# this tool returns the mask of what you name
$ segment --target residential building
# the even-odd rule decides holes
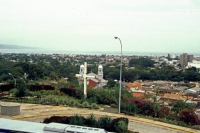
[[[180,63],[182,68],[186,67],[188,64],[188,62],[192,62],[194,57],[193,55],[190,55],[186,53],[184,53],[180,55]]]

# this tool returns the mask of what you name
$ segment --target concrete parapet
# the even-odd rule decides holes
[[[20,104],[16,103],[2,103],[0,104],[1,108],[1,115],[5,115],[12,116],[20,115]]]

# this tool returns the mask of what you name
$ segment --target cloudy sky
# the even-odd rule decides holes
[[[120,51],[120,41],[113,38],[116,36],[121,39],[123,46],[123,51],[152,52],[181,52],[196,53],[200,52],[200,0],[0,0],[0,44],[10,44],[26,46],[48,48],[54,50],[87,51]]]

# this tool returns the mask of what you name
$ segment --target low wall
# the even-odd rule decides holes
[[[15,116],[20,114],[20,104],[16,103],[2,103],[0,104],[1,108],[1,115],[4,115]]]

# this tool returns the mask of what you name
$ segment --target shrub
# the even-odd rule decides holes
[[[9,91],[14,88],[14,84],[8,84],[4,85],[0,85],[0,92]]]
[[[62,105],[67,105],[68,103],[67,99],[63,99],[62,101]]]
[[[95,127],[95,126],[97,122],[93,114],[90,115],[90,116],[86,118],[85,122],[85,126],[86,125],[90,127]]]
[[[90,107],[92,108],[90,109],[99,109],[98,105],[96,103],[92,103]]]
[[[116,129],[117,133],[125,133],[127,130],[127,126],[125,122],[126,121],[120,120],[116,125]]]
[[[74,115],[76,116],[71,116],[70,119],[69,124],[75,125],[84,126],[85,120],[86,119],[82,116]]]
[[[128,109],[129,113],[134,114],[134,116],[137,112],[137,108],[136,104],[126,104],[128,105]]]
[[[75,100],[71,99],[68,104],[70,107],[76,106],[75,105]]]
[[[52,116],[49,118],[45,118],[43,122],[44,123],[49,123],[54,122],[58,123],[69,124],[70,120],[71,119],[67,116]]]
[[[9,94],[14,94],[16,92],[16,88],[9,90]]]
[[[138,109],[138,113],[139,113],[143,112],[143,108],[147,105],[147,102],[144,100],[133,98],[129,98],[131,99],[127,99],[125,102],[125,104],[129,104],[129,103],[133,104],[137,104],[136,105]]]
[[[27,85],[27,87],[30,91],[34,91],[47,90],[54,90],[55,88],[53,86],[49,85]]]
[[[61,92],[62,92],[70,96],[75,97],[76,97],[76,90],[74,89],[65,88],[61,88],[60,91]]]
[[[59,101],[58,103],[59,100],[57,98],[53,98],[51,103],[54,105],[59,105]]]
[[[166,117],[170,114],[170,109],[168,107],[165,107],[161,108],[162,109],[158,112],[158,116],[161,118]]]
[[[38,97],[36,98],[41,98],[42,95],[40,91],[35,91],[35,93],[34,91],[32,95]]]
[[[49,95],[44,98],[42,98],[40,102],[41,104],[50,105],[53,103],[52,100],[53,99],[55,98],[51,95]]]
[[[78,101],[75,101],[74,106],[77,107],[82,107],[82,103],[81,105]]]
[[[197,117],[199,116],[196,116],[193,110],[189,109],[185,108],[187,109],[183,109],[179,112],[179,116],[180,120],[181,120],[188,124],[194,125],[198,124],[198,122],[196,118]]]
[[[110,117],[106,116],[107,117],[100,117],[97,122],[100,129],[101,128],[102,128],[108,131],[111,131],[112,129],[112,119]]]
[[[88,108],[89,107],[89,103],[86,101],[82,103],[82,107]]]
[[[64,99],[60,98],[58,100],[58,105],[62,105],[63,104],[63,100]]]
[[[127,118],[122,117],[120,118],[114,119],[112,122],[113,127],[114,131],[115,132],[116,132],[120,133],[124,131],[125,133],[128,129],[128,122],[129,122]],[[119,122],[122,121],[124,122]]]

